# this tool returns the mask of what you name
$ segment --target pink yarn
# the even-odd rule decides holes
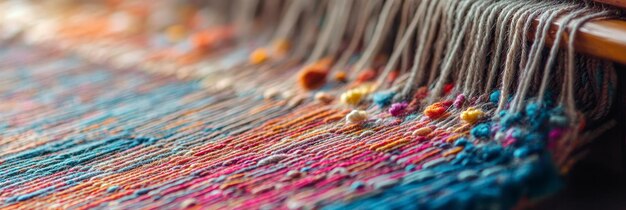
[[[396,103],[392,104],[388,111],[392,116],[396,117],[401,115],[404,114],[405,111],[408,106],[409,105],[405,102],[400,102],[402,103]]]
[[[556,140],[563,136],[563,131],[564,130],[556,128],[558,129],[554,129],[549,132],[549,139],[552,140]]]
[[[464,103],[466,99],[464,95],[463,94],[459,94],[456,98],[454,102],[453,103],[454,107],[458,109],[459,108],[461,108]]]

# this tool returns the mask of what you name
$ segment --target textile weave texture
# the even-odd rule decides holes
[[[198,81],[177,79],[167,76],[157,76],[134,70],[118,70],[85,62],[74,56],[14,44],[3,46],[2,81],[0,114],[0,193],[1,207],[6,209],[91,208],[99,209],[202,208],[288,208],[321,207],[328,209],[359,208],[510,208],[522,197],[539,197],[557,189],[560,183],[544,143],[549,136],[545,131],[516,131],[508,133],[509,145],[489,143],[494,131],[503,126],[496,122],[486,122],[475,126],[438,122],[418,113],[396,118],[373,105],[368,110],[376,115],[363,124],[346,124],[344,118],[348,111],[331,105],[321,105],[308,99],[298,106],[284,101],[267,101],[257,94],[226,94],[204,90]],[[443,102],[441,106],[452,107],[452,102]],[[415,137],[415,130],[423,133]]]

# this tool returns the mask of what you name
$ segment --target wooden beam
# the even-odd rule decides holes
[[[608,60],[614,61],[619,63],[626,64],[626,21],[615,19],[610,20],[601,20],[589,21],[580,28],[576,37],[575,46],[576,51],[585,54]],[[555,35],[562,23],[559,19],[552,24],[547,40],[547,42],[550,46],[554,40]],[[567,40],[569,40],[569,32],[566,32],[562,40],[561,47],[567,47]],[[529,34],[532,38],[535,32]],[[535,20],[535,27],[537,23]]]
[[[604,4],[611,5],[623,8],[626,8],[626,0],[593,0],[596,2],[602,3]]]

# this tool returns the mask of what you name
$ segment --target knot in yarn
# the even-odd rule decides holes
[[[396,93],[394,92],[378,92],[373,95],[373,100],[376,105],[380,107],[383,107],[388,105],[392,103],[391,102]]]
[[[491,127],[489,123],[481,123],[476,126],[471,130],[470,134],[477,138],[487,138],[490,136],[491,130],[490,132]]]
[[[306,66],[299,72],[298,76],[298,80],[299,86],[306,90],[314,90],[320,88],[325,85],[329,67],[331,63],[331,59],[323,59],[319,61],[310,65]]]
[[[458,109],[462,107],[466,99],[466,98],[463,94],[459,94],[456,98],[454,102],[453,101],[453,106]]]
[[[359,104],[361,100],[365,97],[366,93],[361,90],[357,89],[352,89],[354,90],[349,90],[341,95],[341,102],[345,104],[354,106]]]
[[[462,112],[460,116],[461,119],[466,122],[470,124],[473,124],[479,121],[484,115],[483,111],[479,109],[473,108],[475,107],[471,107],[464,111]]]
[[[409,105],[405,102],[400,102],[402,103],[396,103],[392,104],[388,111],[392,116],[396,117],[401,115],[405,113],[406,109],[408,106]]]
[[[498,103],[501,95],[501,91],[499,90],[495,90],[497,91],[492,92],[489,97],[490,102],[494,103]]]
[[[427,116],[432,119],[436,119],[442,116],[446,112],[447,108],[448,107],[446,103],[441,102],[437,102],[427,107],[426,108],[423,113]]]
[[[346,116],[346,120],[348,123],[355,124],[360,123],[367,120],[368,118],[367,112],[362,110],[353,110]]]
[[[357,105],[374,89],[372,85],[360,85],[362,86],[347,91],[340,96],[340,98],[341,102],[345,104],[354,106]]]
[[[340,72],[335,73],[334,77],[336,81],[341,82],[347,82],[348,80],[346,72],[342,71],[338,71]]]
[[[252,64],[261,64],[265,62],[269,59],[269,55],[266,49],[264,48],[258,48],[252,52],[249,58],[249,62]]]

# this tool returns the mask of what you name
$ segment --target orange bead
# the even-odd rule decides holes
[[[443,103],[438,102],[431,105],[426,108],[423,113],[427,116],[432,119],[436,119],[442,116],[446,111],[447,107],[445,107]]]
[[[252,53],[250,56],[250,63],[253,64],[259,64],[263,63],[268,60],[269,56],[267,50],[266,50],[263,48],[259,48],[252,52]]]
[[[332,62],[331,58],[324,58],[310,65],[303,68],[298,75],[298,80],[300,87],[306,90],[313,90],[317,89],[321,87],[326,83],[326,79],[328,75],[329,68]]]
[[[376,76],[376,72],[372,69],[368,69],[360,73],[357,78],[357,82],[364,82],[373,80]]]
[[[317,89],[321,87],[325,84],[328,71],[326,68],[318,68],[315,66],[309,66],[311,67],[306,67],[299,72],[298,78],[299,86],[306,90],[313,90]]]
[[[345,72],[341,71],[340,71],[335,74],[335,80],[341,82],[347,82],[347,74]]]

